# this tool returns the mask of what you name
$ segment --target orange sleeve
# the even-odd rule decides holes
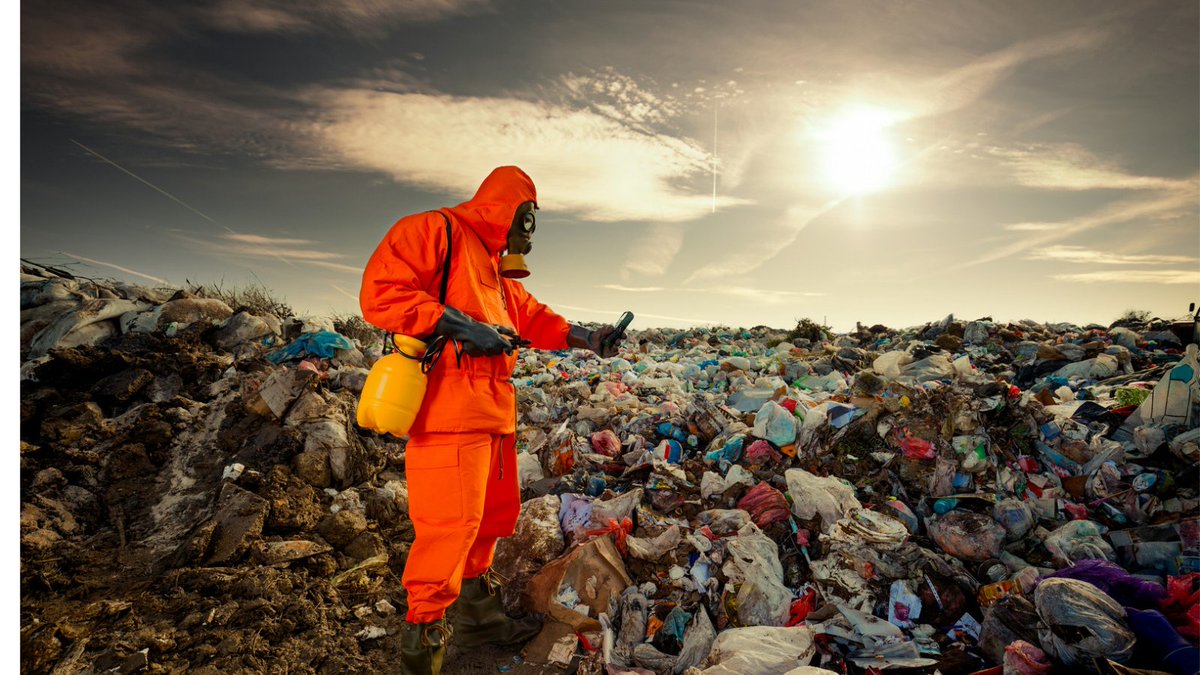
[[[567,348],[567,335],[571,326],[567,320],[536,300],[519,282],[504,278],[503,282],[515,312],[514,318],[519,335],[524,339],[529,340],[533,349],[560,350]]]
[[[434,288],[446,251],[443,220],[435,213],[423,213],[403,218],[394,225],[372,255],[364,271],[360,295],[360,305],[364,320],[385,330],[422,339],[432,333],[446,309],[425,289]]]

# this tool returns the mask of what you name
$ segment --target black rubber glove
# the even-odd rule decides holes
[[[589,349],[603,358],[608,358],[618,355],[618,343],[605,344],[604,339],[614,332],[615,328],[613,325],[606,325],[594,331],[590,331],[583,327],[572,324],[567,337],[568,347],[580,349]]]
[[[443,335],[460,343],[465,353],[471,356],[493,356],[512,352],[517,338],[515,331],[508,327],[492,325],[480,322],[453,307],[447,306],[443,315],[435,327],[435,334]]]

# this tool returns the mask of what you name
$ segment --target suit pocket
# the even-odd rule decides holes
[[[458,444],[435,444],[410,447],[406,453],[405,466],[409,495],[409,507],[412,520],[440,523],[461,519],[463,512],[463,490],[459,454],[460,448]]]

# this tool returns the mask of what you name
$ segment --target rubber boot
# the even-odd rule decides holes
[[[531,617],[512,619],[505,614],[501,594],[503,580],[501,576],[490,569],[479,577],[463,580],[460,595],[455,604],[454,625],[456,643],[464,647],[474,647],[485,645],[510,646],[526,642],[538,634],[542,623]]]
[[[446,644],[452,634],[451,629],[444,618],[433,622],[416,624],[405,622],[401,632],[401,674],[406,675],[436,675],[440,673],[446,649]]]

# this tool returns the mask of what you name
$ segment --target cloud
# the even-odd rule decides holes
[[[1181,181],[1158,177],[1130,175],[1112,163],[1104,161],[1078,144],[1070,143],[1052,144],[1032,144],[1016,149],[991,148],[989,154],[1004,161],[1012,170],[1019,183],[1029,187],[1075,191],[1101,189],[1145,190],[1150,189],[1158,190],[1179,188]]]
[[[1167,255],[1126,255],[1109,253],[1085,248],[1078,246],[1051,246],[1051,247],[1033,252],[1028,258],[1032,259],[1051,260],[1070,263],[1110,264],[1117,265],[1152,264],[1175,264],[1195,262],[1195,258],[1187,256]]]
[[[167,280],[112,263],[85,257],[66,252],[60,252],[65,256],[70,257],[83,262],[110,268],[135,276],[143,278],[168,286],[171,284]]]
[[[1004,230],[1015,231],[1035,232],[1044,231],[1050,231],[1060,227],[1060,223],[1050,222],[1024,222],[1004,225]]]
[[[222,235],[224,239],[235,242],[249,244],[269,246],[305,245],[318,243],[312,240],[302,239],[275,238],[252,234],[233,233],[231,234]]]
[[[337,262],[347,256],[327,250],[325,244],[312,240],[288,238],[277,238],[254,234],[229,232],[217,235],[216,240],[200,239],[180,233],[174,234],[203,252],[220,257],[241,258],[255,260],[275,260],[289,265],[302,264],[346,273],[361,274],[364,268]]]
[[[636,311],[636,318],[645,318],[687,323],[691,325],[720,325],[721,322],[705,319],[690,317],[681,317]],[[544,304],[556,311],[565,309],[606,317],[618,317],[621,312],[556,303],[543,300]]]
[[[630,287],[617,284],[605,284],[596,286],[598,288],[623,292],[643,293],[646,292],[659,292],[667,289],[663,287],[654,286],[650,287]]]
[[[987,54],[964,65],[909,88],[913,95],[909,106],[914,117],[940,115],[960,109],[981,98],[1022,65],[1037,60],[1082,51],[1092,50],[1103,46],[1108,36],[1107,32],[1090,28],[1083,28],[1060,32],[1017,43]]]
[[[630,246],[628,255],[621,271],[622,277],[626,278],[635,273],[650,276],[663,276],[683,246],[684,229],[678,225],[656,224],[650,226],[645,233],[635,239]]]
[[[1180,181],[1170,190],[1154,191],[1109,204],[1093,212],[1059,222],[1056,227],[1041,234],[1026,235],[1006,246],[1000,246],[978,257],[943,268],[945,272],[955,271],[1003,259],[1103,226],[1131,223],[1141,223],[1161,221],[1182,217],[1196,218],[1197,200],[1200,195],[1200,177],[1194,177],[1186,181]]]
[[[324,0],[317,2],[302,0],[222,0],[198,11],[204,21],[215,28],[235,32],[264,33],[296,33],[343,32],[365,38],[385,37],[388,27],[407,22],[429,22],[491,10],[491,0],[378,0],[370,3],[359,0]]]
[[[596,288],[632,293],[663,292],[674,294],[702,294],[710,296],[725,296],[732,297],[757,304],[782,304],[806,297],[819,297],[827,294],[820,292],[808,292],[753,288],[754,287],[724,286],[699,288],[631,287],[615,284],[596,285]]]
[[[788,208],[776,233],[771,237],[753,238],[762,244],[736,253],[729,253],[716,261],[703,266],[696,270],[684,281],[689,284],[698,281],[727,278],[734,274],[744,274],[759,268],[782,253],[795,242],[806,228],[820,218],[836,208],[849,197],[843,197],[825,203],[816,208],[803,205],[794,205]]]
[[[1073,274],[1059,274],[1052,277],[1055,281],[1078,283],[1148,283],[1173,285],[1186,284],[1195,284],[1200,285],[1200,270],[1115,270]]]
[[[425,93],[392,93],[363,88],[314,90],[309,99],[324,109],[312,130],[326,150],[348,167],[388,173],[397,181],[452,195],[471,195],[483,177],[496,166],[515,163],[530,174],[538,188],[540,204],[547,210],[567,211],[586,221],[637,220],[655,222],[681,222],[707,214],[711,208],[711,195],[679,187],[710,174],[710,155],[693,143],[664,134],[645,133],[593,111],[513,98],[463,97]],[[720,205],[741,204],[744,200],[721,198]]]

